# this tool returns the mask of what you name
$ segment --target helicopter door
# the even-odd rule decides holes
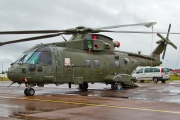
[[[83,55],[83,56],[84,70],[83,68],[84,72],[84,77],[85,81],[91,81],[92,79],[92,73],[93,75],[92,66],[92,56],[84,54]]]
[[[70,77],[74,76],[74,67],[73,69],[74,66],[72,56],[72,54],[68,52],[63,52],[62,57],[63,61],[62,59],[63,63],[62,61],[63,65],[62,64],[63,68],[63,76],[67,76],[68,77],[69,76]],[[71,81],[71,78],[70,79]]]
[[[50,61],[50,62],[44,64],[43,67],[44,77],[43,75],[44,82],[48,82],[46,83],[53,82],[56,78],[56,74],[55,76],[56,70],[55,63],[55,56],[56,52],[54,55],[55,49],[51,49],[52,52],[50,53],[45,53],[47,52],[42,53],[44,54],[44,57],[42,57],[42,60],[45,60],[46,59]],[[53,59],[54,61],[52,61]]]

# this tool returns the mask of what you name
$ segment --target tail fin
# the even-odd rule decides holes
[[[175,48],[176,49],[177,49],[176,45],[173,44],[169,39],[169,34],[171,26],[171,24],[169,24],[169,28],[168,31],[167,36],[165,39],[161,34],[157,33],[157,35],[162,39],[158,41],[155,43],[159,44],[154,50],[151,54],[150,56],[151,56],[157,60],[161,61],[160,60],[160,54],[163,52],[162,60],[163,59],[164,59],[165,54],[167,45],[168,44]],[[163,51],[164,50],[164,53]]]

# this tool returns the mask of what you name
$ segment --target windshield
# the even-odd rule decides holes
[[[24,63],[34,64],[38,64],[51,65],[52,64],[51,53],[47,52],[34,52],[34,54]]]
[[[38,64],[51,65],[52,63],[51,53],[49,48],[47,47],[43,47],[45,48],[40,48],[40,49],[34,52],[34,51],[32,52],[28,52],[30,53],[25,52],[21,55],[17,61],[14,62],[17,63],[23,63],[34,64]]]

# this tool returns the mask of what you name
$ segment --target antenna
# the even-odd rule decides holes
[[[2,75],[3,73],[3,60],[2,62]]]
[[[64,40],[67,41],[62,35],[61,35]]]
[[[152,52],[153,40],[153,24],[152,27],[152,36],[151,49],[151,54]],[[152,57],[151,59],[151,67],[152,65]]]
[[[175,68],[176,69],[178,62],[180,50],[180,46],[179,44],[179,49],[178,56]]]

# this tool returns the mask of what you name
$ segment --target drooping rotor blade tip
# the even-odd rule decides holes
[[[144,26],[148,27],[148,28],[158,23],[155,22],[150,22],[144,25]]]

